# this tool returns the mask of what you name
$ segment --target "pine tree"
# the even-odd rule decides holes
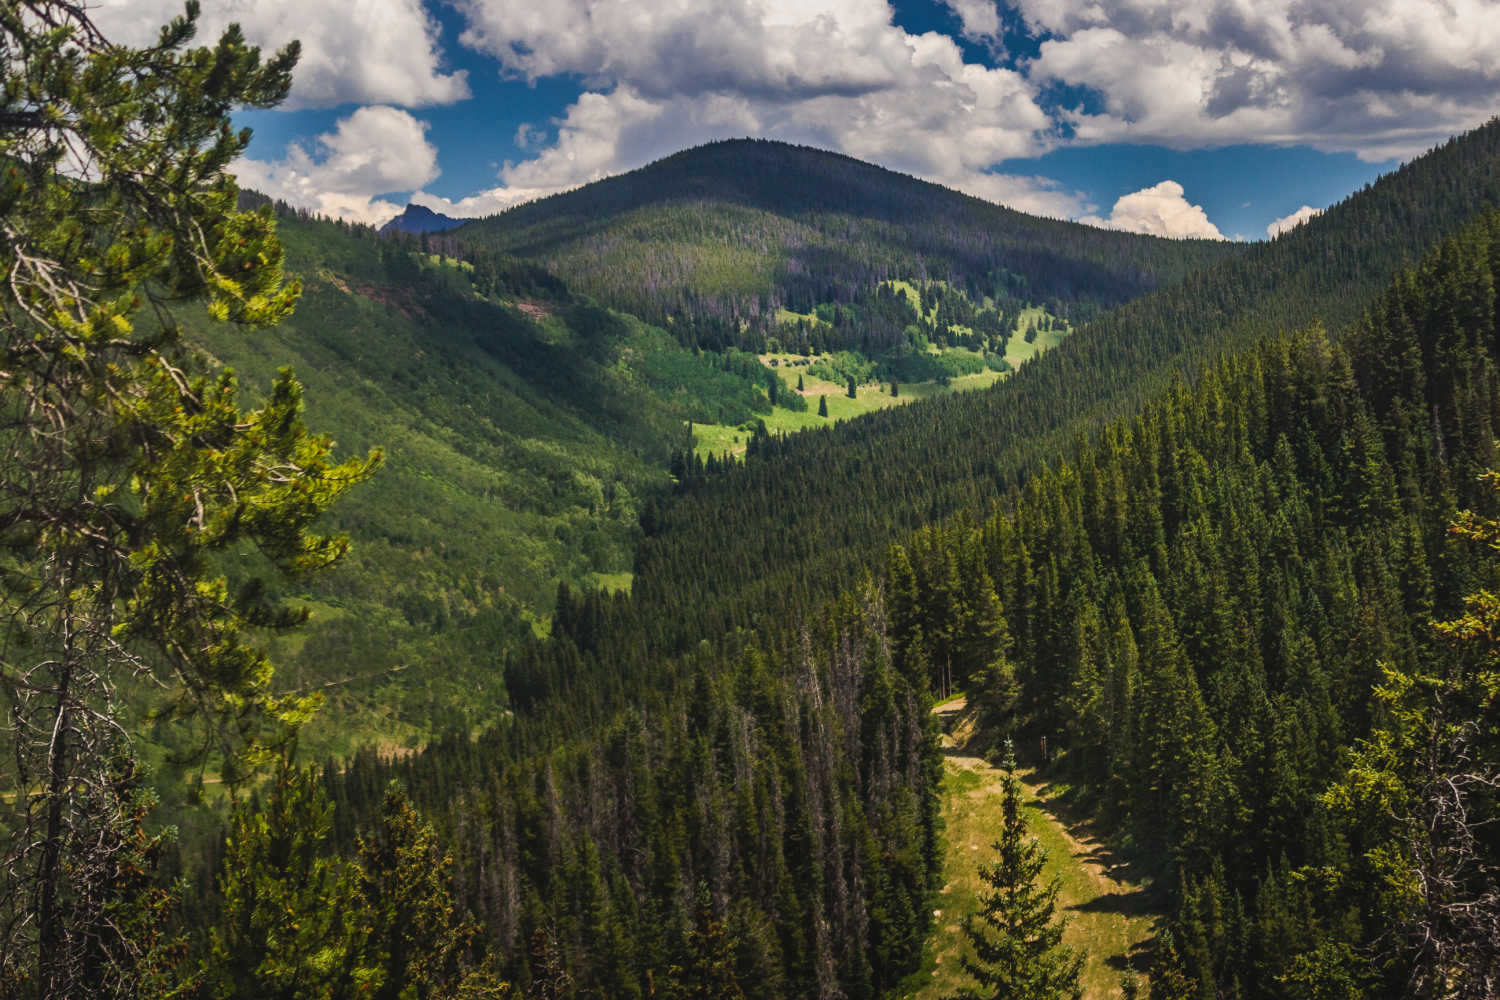
[[[959,996],[973,1000],[1077,1000],[1083,994],[1079,979],[1083,958],[1061,943],[1065,923],[1055,915],[1058,882],[1041,883],[1046,854],[1027,830],[1022,810],[1020,782],[1016,777],[1013,749],[1007,740],[1000,839],[994,845],[998,858],[978,873],[989,889],[981,900],[981,911],[967,919],[964,929],[975,956],[961,958],[962,968],[976,983]]]
[[[210,952],[200,973],[206,994],[228,1000],[294,1000],[362,995],[379,987],[383,974],[378,964],[366,961],[365,944],[370,933],[369,916],[354,866],[327,856],[331,809],[326,796],[312,774],[283,763],[265,791],[263,806],[253,798],[239,803],[231,819],[220,886],[223,912],[210,931]]]
[[[854,377],[850,376],[847,381],[847,396],[852,399],[857,398],[857,384]]]
[[[826,395],[820,395],[819,402],[818,415],[825,418],[828,417],[827,399]]]
[[[272,214],[236,212],[237,189],[226,169],[248,144],[250,132],[229,127],[232,108],[275,106],[289,90],[295,44],[265,62],[233,26],[210,48],[190,49],[199,5],[194,1],[145,48],[113,44],[90,22],[86,5],[60,0],[0,4],[0,48],[7,56],[0,100],[0,269],[6,276],[0,322],[0,393],[6,416],[0,443],[0,648],[6,649],[7,760],[0,797],[22,806],[0,832],[7,870],[0,884],[0,956],[41,998],[90,996],[83,965],[108,948],[125,974],[137,951],[104,916],[69,908],[108,887],[134,818],[117,776],[134,772],[134,737],[145,709],[180,744],[219,751],[226,780],[312,711],[311,698],[276,697],[259,630],[296,625],[306,614],[283,606],[252,573],[230,587],[223,562],[258,551],[261,564],[289,574],[306,574],[337,561],[348,543],[312,534],[312,524],[341,494],[369,475],[379,458],[337,464],[329,442],[304,428],[300,385],[284,371],[254,410],[243,410],[232,373],[206,374],[170,310],[182,300],[201,298],[212,318],[257,328],[289,314],[301,289],[286,277]],[[35,971],[17,971],[16,955],[35,954]]]

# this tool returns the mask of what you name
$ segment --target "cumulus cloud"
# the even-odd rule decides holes
[[[1002,24],[997,4],[999,0],[943,0],[944,4],[959,18],[963,36],[971,41],[980,42],[996,42],[1001,34]]]
[[[269,51],[299,39],[303,50],[285,108],[331,107],[343,104],[393,104],[415,107],[450,103],[470,97],[465,70],[445,71],[438,39],[438,27],[419,0],[214,0],[203,5],[198,42],[209,45],[229,23],[240,23],[248,41]],[[182,0],[101,0],[90,9],[101,29],[118,41],[140,44],[155,40],[159,26],[182,12]]]
[[[1094,90],[1104,106],[1097,114],[1077,109],[1063,113],[1081,141],[1160,143],[1183,149],[1236,142],[1304,143],[1329,153],[1351,151],[1368,160],[1410,156],[1458,131],[1483,123],[1494,111],[1494,95],[1500,87],[1500,23],[1491,0],[1448,0],[1439,4],[1406,0],[1278,0],[1121,0],[1105,5],[1092,0],[1014,0],[1031,31],[1048,37],[1026,72],[1034,82],[1053,81]]]
[[[310,149],[301,144],[290,145],[282,159],[268,162],[243,157],[231,166],[241,185],[312,211],[375,225],[399,213],[402,207],[379,197],[385,193],[410,191],[428,184],[438,176],[437,151],[425,138],[426,125],[403,110],[384,106],[364,107],[337,122],[334,131],[318,136]]]
[[[1274,238],[1304,223],[1315,216],[1322,214],[1323,210],[1304,205],[1296,211],[1284,217],[1277,219],[1268,225],[1266,231],[1269,238]]]
[[[1174,180],[1165,180],[1155,185],[1123,196],[1117,200],[1108,218],[1085,216],[1078,221],[1093,225],[1164,237],[1187,238],[1226,239],[1200,206],[1191,204],[1186,198],[1183,186]]]
[[[1080,198],[1042,180],[992,174],[989,168],[1007,158],[1039,154],[1052,144],[1052,123],[1035,101],[1035,89],[1020,72],[968,63],[955,39],[939,33],[910,34],[896,25],[885,0],[728,0],[708,6],[691,0],[660,0],[646,18],[633,0],[561,0],[548,4],[522,5],[506,0],[459,0],[469,22],[462,42],[497,59],[506,72],[530,79],[574,73],[594,85],[554,122],[558,138],[531,160],[501,169],[499,186],[468,199],[447,201],[424,194],[424,204],[466,212],[494,211],[534,195],[567,188],[638,166],[676,149],[716,139],[753,135],[830,148],[1025,209],[1069,216],[1087,208]],[[983,29],[982,0],[964,1],[976,30]]]
[[[707,5],[695,0],[652,0],[649,11],[634,0],[556,0],[528,5],[509,0],[457,0],[469,20],[462,42],[496,57],[507,70],[532,78],[575,73],[598,84],[621,83],[650,98],[719,91],[749,94],[810,96],[825,93],[863,93],[875,88],[896,86],[909,76],[911,58],[906,33],[892,25],[890,8],[881,0],[725,0]]]

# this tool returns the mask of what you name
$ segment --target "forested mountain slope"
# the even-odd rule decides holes
[[[976,302],[987,296],[1017,297],[1075,322],[1241,251],[1239,246],[1222,242],[1165,240],[1030,216],[838,154],[763,140],[737,140],[693,148],[637,170],[468,224],[449,235],[469,246],[536,260],[600,301],[652,320],[700,327],[698,340],[761,336],[782,308],[806,314],[818,303],[849,303],[887,279],[942,279],[963,287]]]
[[[889,539],[960,509],[980,509],[1071,448],[1074,437],[1112,415],[1125,413],[1168,384],[1173,372],[1188,372],[1262,334],[1323,322],[1335,332],[1352,320],[1400,267],[1487,205],[1500,203],[1500,122],[1492,122],[1412,162],[1286,235],[1103,316],[993,389],[883,412],[823,433],[759,441],[746,465],[690,482],[668,509],[653,513],[637,562],[636,588],[658,630],[686,639],[811,604],[851,583]]]
[[[1008,514],[980,520],[965,513],[892,549],[885,575],[896,669],[967,689],[989,735],[1047,736],[1067,781],[1081,784],[1118,839],[1155,869],[1174,910],[1153,971],[1153,996],[1296,997],[1337,982],[1346,996],[1485,996],[1495,977],[1500,814],[1492,791],[1500,774],[1494,602],[1465,600],[1500,583],[1500,564],[1484,521],[1500,512],[1500,493],[1483,473],[1496,467],[1500,397],[1500,213],[1490,212],[1397,280],[1338,344],[1321,329],[1271,338],[1156,397],[1134,419],[1110,422],[1094,442],[1027,483]]]
[[[456,897],[484,925],[483,944],[508,977],[545,989],[555,968],[568,972],[566,995],[630,996],[731,986],[748,996],[877,995],[915,965],[933,883],[935,762],[929,708],[932,689],[966,687],[989,735],[1048,736],[1062,770],[1155,879],[1172,915],[1152,961],[1155,997],[1306,997],[1335,982],[1347,997],[1426,995],[1416,984],[1486,975],[1495,958],[1474,900],[1495,889],[1493,870],[1471,865],[1430,895],[1409,892],[1449,850],[1496,858],[1494,803],[1478,782],[1455,812],[1425,798],[1459,767],[1492,781],[1500,769],[1490,644],[1481,626],[1443,635],[1430,622],[1460,613],[1464,595],[1500,583],[1494,552],[1449,534],[1459,506],[1493,516],[1500,503],[1477,473],[1494,465],[1500,413],[1500,215],[1489,214],[1397,280],[1338,344],[1322,328],[1270,337],[1153,396],[1134,418],[1113,420],[1052,470],[1031,478],[1004,515],[950,517],[891,549],[879,576],[831,601],[669,658],[650,652],[643,606],[625,599],[564,599],[552,639],[511,672],[517,714],[481,740],[449,739],[396,762],[368,756],[325,772],[344,842],[375,821],[387,779],[397,776],[449,844],[460,845]]]
[[[339,507],[331,524],[356,542],[341,571],[311,584],[312,624],[275,646],[281,676],[290,687],[323,689],[338,725],[324,729],[337,749],[351,749],[361,737],[396,742],[493,716],[506,704],[497,666],[509,646],[550,615],[559,580],[580,588],[627,581],[644,504],[668,487],[669,456],[689,445],[687,422],[738,424],[770,410],[762,368],[750,358],[728,366],[721,357],[689,353],[663,332],[576,299],[556,278],[526,264],[486,270],[416,252],[414,245],[377,238],[371,230],[303,219],[284,211],[279,224],[289,267],[305,284],[296,313],[278,327],[248,338],[205,322],[202,346],[218,363],[233,367],[248,390],[264,386],[279,367],[290,366],[305,385],[309,424],[336,439],[341,454],[383,445],[389,460],[378,478]]]

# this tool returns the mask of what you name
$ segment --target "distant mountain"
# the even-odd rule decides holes
[[[433,232],[443,232],[457,227],[471,220],[453,218],[419,205],[409,203],[402,213],[380,227],[379,231],[382,235],[397,232],[417,235]]]
[[[842,155],[766,140],[734,140],[693,148],[639,169],[468,224],[455,233],[464,244],[542,263],[576,289],[654,322],[709,319],[760,331],[776,321],[779,308],[804,314],[820,303],[848,304],[885,279],[943,279],[961,287],[976,301],[988,296],[1030,301],[1075,321],[1178,280],[1198,268],[1243,253],[1243,247],[1215,241],[1162,239],[1032,216]]]

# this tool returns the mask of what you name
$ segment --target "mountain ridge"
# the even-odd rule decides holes
[[[728,140],[683,151],[643,167],[468,223],[449,234],[459,243],[540,263],[597,300],[656,322],[720,322],[765,334],[774,324],[780,308],[803,314],[820,302],[847,304],[885,280],[934,279],[961,285],[974,299],[1005,296],[1041,305],[1072,322],[1181,278],[1199,267],[1244,252],[1228,242],[1166,239],[1033,216],[841,154],[766,140]]]

